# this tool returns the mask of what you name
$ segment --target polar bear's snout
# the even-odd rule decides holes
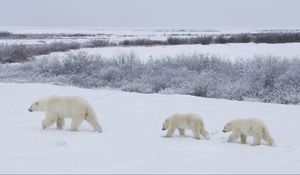
[[[163,123],[162,130],[166,130],[165,125],[164,127],[165,123],[164,125]]]
[[[166,130],[168,128],[169,124],[169,120],[167,119],[166,119],[163,124],[162,129],[162,130]]]
[[[35,104],[32,104],[28,109],[29,112],[33,112],[35,108],[35,106],[34,108]]]

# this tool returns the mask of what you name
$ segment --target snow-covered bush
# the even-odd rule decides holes
[[[13,34],[7,31],[0,31],[0,38],[4,38],[9,36]]]
[[[75,42],[66,43],[60,42],[51,42],[53,43],[39,45],[37,44],[32,45],[16,44],[10,44],[12,45],[6,44],[0,44],[0,64],[3,63],[8,63],[25,62],[31,60],[33,56],[40,55],[44,55],[48,54],[52,52],[63,51],[67,51],[72,49],[76,49],[80,48],[80,44]]]
[[[135,39],[131,40],[126,40],[119,42],[119,45],[124,46],[147,46],[160,45],[164,45],[168,44],[164,41],[160,40],[143,39],[142,39]]]
[[[235,43],[248,43],[252,42],[257,43],[285,43],[296,42],[300,42],[300,33],[298,32],[269,32],[265,33],[263,32],[261,33],[248,33],[230,34],[210,35],[206,35],[194,37],[169,37],[167,40],[167,44],[171,45],[186,44],[216,44]]]
[[[97,47],[105,47],[110,46],[113,44],[107,40],[98,39],[94,39],[90,41],[89,40],[86,44],[86,47],[96,48]]]

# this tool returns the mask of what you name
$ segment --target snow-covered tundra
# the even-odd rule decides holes
[[[46,117],[42,122],[42,128],[45,129],[52,125],[56,122],[58,129],[62,129],[65,123],[64,118],[69,117],[72,119],[71,126],[71,131],[77,131],[81,123],[85,120],[96,130],[94,131],[102,132],[102,129],[99,123],[95,112],[91,105],[84,99],[80,97],[74,96],[50,96],[39,100],[33,103],[28,110],[28,111],[32,112],[37,111],[42,111],[46,113]]]
[[[132,93],[106,89],[86,89],[67,86],[57,86],[46,84],[30,84],[0,83],[0,102],[1,106],[0,125],[0,174],[31,173],[38,174],[42,173],[53,174],[63,173],[82,174],[114,174],[118,173],[137,174],[145,173],[172,174],[179,173],[198,174],[219,173],[223,174],[258,173],[280,174],[293,173],[300,173],[300,139],[300,116],[300,109],[299,105],[270,104],[257,102],[236,101],[204,98],[184,95],[147,94]],[[47,132],[43,132],[39,125],[40,119],[40,113],[31,113],[27,111],[28,105],[37,99],[51,95],[54,91],[58,95],[77,95],[83,97],[94,107],[102,126],[106,130],[101,134],[90,132],[90,126],[85,120],[80,127],[80,132],[62,132],[53,126],[49,127]],[[267,146],[263,143],[259,146],[252,147],[241,144],[227,144],[228,133],[221,133],[225,123],[232,119],[232,115],[245,118],[258,115],[266,124],[276,142],[276,147]],[[162,130],[162,121],[175,111],[181,113],[192,113],[201,114],[205,122],[205,128],[210,132],[210,141],[191,139],[192,134],[191,130],[186,130],[186,137],[181,137],[175,132],[172,139],[166,139]],[[66,124],[64,130],[69,130],[70,120],[65,120]],[[250,143],[253,137],[248,137]]]
[[[232,130],[232,134],[229,137],[228,142],[232,142],[239,138],[241,138],[241,143],[246,144],[247,142],[247,136],[253,136],[254,140],[253,146],[262,144],[261,143],[261,139],[265,140],[269,145],[275,144],[274,143],[273,139],[270,135],[267,127],[264,123],[264,122],[258,119],[254,118],[251,118],[247,119],[235,119],[228,122],[225,126],[223,130],[223,132],[231,132]]]

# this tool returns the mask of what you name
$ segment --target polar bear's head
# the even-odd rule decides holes
[[[169,126],[169,121],[170,120],[166,119],[163,124],[162,130],[166,130]]]
[[[225,126],[223,130],[223,132],[231,132],[233,129],[233,123],[232,122],[228,122]]]
[[[28,110],[30,112],[38,111],[42,111],[43,110],[43,106],[41,102],[42,101],[37,101],[33,103]]]

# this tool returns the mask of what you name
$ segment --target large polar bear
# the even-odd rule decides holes
[[[201,117],[196,114],[191,113],[185,114],[181,114],[175,113],[169,117],[164,121],[162,130],[166,130],[167,129],[166,137],[171,137],[176,129],[178,129],[180,136],[184,136],[185,134],[185,129],[189,129],[192,130],[193,134],[193,138],[198,139],[200,139],[200,135],[205,136],[203,137],[208,138],[209,134],[208,133],[205,129],[204,123],[201,118]]]
[[[258,145],[260,145],[261,141],[261,139],[265,140],[268,144],[273,145],[274,143],[273,139],[272,139],[266,126],[263,121],[260,120],[255,118],[250,118],[248,119],[235,119],[228,122],[225,126],[223,130],[223,132],[231,132],[232,130],[232,134],[229,137],[228,142],[232,142],[240,137],[243,144],[247,144],[247,136],[253,136],[254,139],[253,146]]]
[[[28,110],[29,112],[38,111],[42,111],[46,112],[46,116],[42,123],[42,128],[44,129],[49,127],[56,122],[58,129],[62,129],[64,125],[64,118],[72,118],[71,127],[71,131],[77,131],[81,123],[85,120],[98,132],[102,132],[102,129],[99,123],[95,112],[90,104],[84,99],[80,97],[74,96],[50,96],[43,99],[37,101],[32,104]]]

